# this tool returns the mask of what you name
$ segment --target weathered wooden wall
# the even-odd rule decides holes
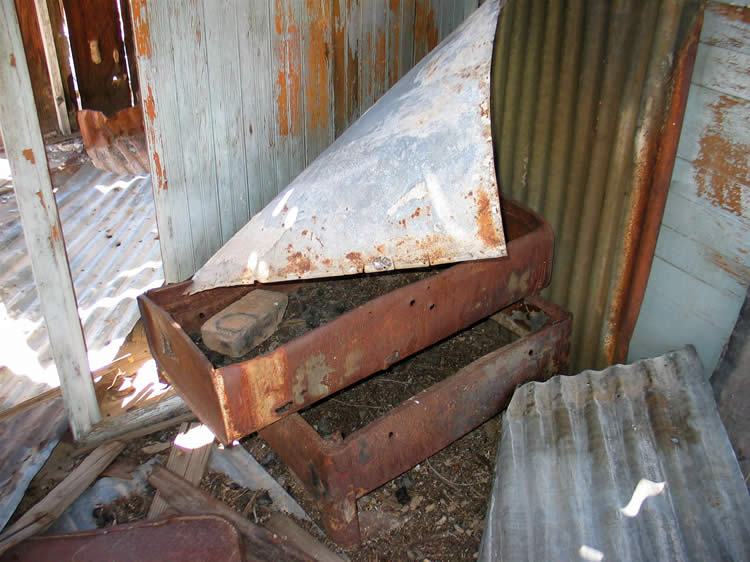
[[[159,228],[167,281],[186,280],[254,214],[262,208],[407,71],[478,6],[479,0],[248,0],[165,2],[158,0],[131,0],[131,5]]]
[[[630,349],[630,359],[655,356],[688,343],[695,345],[708,373],[712,372],[735,324],[750,280],[750,9],[718,3],[708,3],[677,158],[648,286]]]

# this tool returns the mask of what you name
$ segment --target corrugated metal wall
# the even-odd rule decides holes
[[[733,328],[750,282],[750,8],[735,7],[720,3],[710,3],[706,11],[674,173],[656,250],[656,254],[641,313],[633,336],[630,359],[656,355],[686,343],[694,343],[709,375],[714,368]]]
[[[557,234],[550,299],[574,312],[574,329],[571,356],[574,370],[603,366],[624,356],[630,334],[621,332],[624,314],[640,305],[640,298],[629,295],[636,269],[649,266],[654,247],[644,243],[645,225],[658,221],[664,201],[656,196],[670,174],[675,150],[671,145],[681,126],[682,89],[689,79],[693,49],[703,12],[700,0],[529,0],[509,0],[499,22],[493,71],[493,113],[496,144],[496,162],[502,193],[527,204],[545,216]]]
[[[261,209],[382,94],[478,6],[478,0],[250,0],[164,2],[160,0],[131,0],[141,85],[165,273],[169,282],[188,278],[255,213]]]

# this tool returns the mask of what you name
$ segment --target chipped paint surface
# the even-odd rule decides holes
[[[309,46],[306,52],[309,82],[305,84],[305,112],[308,130],[323,129],[328,127],[329,119],[328,108],[329,104],[328,81],[328,61],[331,55],[331,47],[326,40],[330,33],[330,15],[327,11],[327,4],[314,0],[307,0],[306,5],[311,21],[309,28]]]
[[[15,55],[12,53],[10,53],[10,64],[12,67],[16,67],[16,62]]]
[[[696,179],[698,196],[706,198],[714,205],[741,217],[746,213],[743,207],[743,193],[750,184],[750,145],[734,140],[725,130],[725,123],[730,111],[738,106],[744,109],[744,114],[750,114],[750,102],[722,94],[717,102],[709,104],[711,112],[711,122],[699,140],[700,152],[694,163],[697,168]]]
[[[35,164],[35,159],[33,151],[31,148],[23,149],[22,153],[25,159],[31,163],[31,164]]]
[[[489,77],[492,48],[499,3],[490,1],[463,23],[461,28],[413,69],[221,249],[196,273],[190,292],[221,286],[343,275],[504,256],[506,252],[494,166],[489,110]],[[282,19],[276,18],[281,33],[284,29]]]
[[[151,49],[148,12],[147,5],[147,0],[131,0],[131,5],[135,42],[139,57],[147,58],[151,58]]]
[[[291,4],[282,0],[276,0],[276,9],[275,28],[280,40],[276,55],[280,62],[276,79],[279,90],[276,100],[278,115],[278,133],[283,136],[296,136],[300,134],[302,125],[302,108],[300,104],[301,80],[300,53],[300,36],[297,22],[295,19]]]

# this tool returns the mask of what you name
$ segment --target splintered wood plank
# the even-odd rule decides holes
[[[306,0],[303,13],[304,18],[302,30],[303,44],[302,68],[304,88],[305,138],[306,164],[310,164],[334,139],[334,105],[333,74],[334,56],[330,51],[333,44],[332,16],[333,0]]]
[[[124,444],[120,441],[100,446],[94,451],[42,500],[30,509],[3,533],[0,537],[0,553],[17,543],[47,528],[90,486],[101,472],[117,457],[124,448]]]
[[[0,82],[3,86],[3,94],[0,98],[0,125],[14,180],[15,192],[33,272],[61,384],[64,402],[74,437],[79,439],[101,418],[87,359],[86,348],[57,207],[53,193],[28,70],[13,0],[2,0],[0,8]]]
[[[181,445],[181,441],[189,440],[191,432],[207,431],[207,428],[198,422],[189,424],[183,423],[171,449],[166,466],[170,470],[175,474],[183,478],[191,484],[197,485],[201,480],[213,446],[213,441],[194,448],[187,448]],[[153,519],[160,516],[168,509],[169,505],[161,496],[159,490],[153,500],[148,513],[148,519]]]
[[[249,560],[274,560],[311,561],[315,559],[301,550],[294,544],[251,522],[222,502],[216,499],[206,492],[188,482],[183,478],[166,468],[155,465],[151,475],[148,480],[151,485],[155,487],[170,507],[180,513],[192,514],[197,513],[208,513],[220,515],[231,521],[247,539]]]
[[[215,149],[216,182],[222,245],[250,219],[250,206],[248,200],[247,177],[244,142],[245,128],[243,124],[241,66],[244,62],[239,58],[239,48],[240,34],[235,23],[237,2],[215,2],[211,0],[204,0],[208,82],[211,102],[209,106],[213,144]]]
[[[62,134],[67,135],[71,133],[66,103],[66,98],[59,66],[57,50],[53,34],[51,21],[48,7],[47,0],[35,0],[34,2],[42,40],[49,78],[49,83],[51,88],[59,129]]]
[[[170,3],[148,0],[132,0],[132,14],[144,113],[144,122],[149,149],[150,168],[152,173],[153,191],[165,278],[167,282],[177,282],[189,278],[196,269],[193,253],[192,233],[186,190],[181,188],[186,182],[182,154],[183,150],[177,94],[178,85],[173,78],[176,72],[172,43]]]
[[[270,2],[253,3],[240,0],[236,0],[236,20],[240,64],[242,126],[245,156],[245,171],[247,178],[247,197],[250,217],[258,212],[276,196],[279,190],[276,174],[274,103],[274,81],[278,78],[273,75],[270,12]]]

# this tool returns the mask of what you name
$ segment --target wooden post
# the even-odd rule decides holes
[[[35,6],[43,44],[48,71],[59,128],[61,133],[68,136],[71,132],[68,115],[64,89],[58,61],[57,51],[53,34],[47,2],[46,0],[35,0]]]
[[[86,348],[58,213],[51,182],[16,12],[13,0],[0,0],[0,126],[11,168],[15,192],[33,272],[60,380],[63,398],[74,437],[78,439],[87,433],[101,418],[87,359]]]

